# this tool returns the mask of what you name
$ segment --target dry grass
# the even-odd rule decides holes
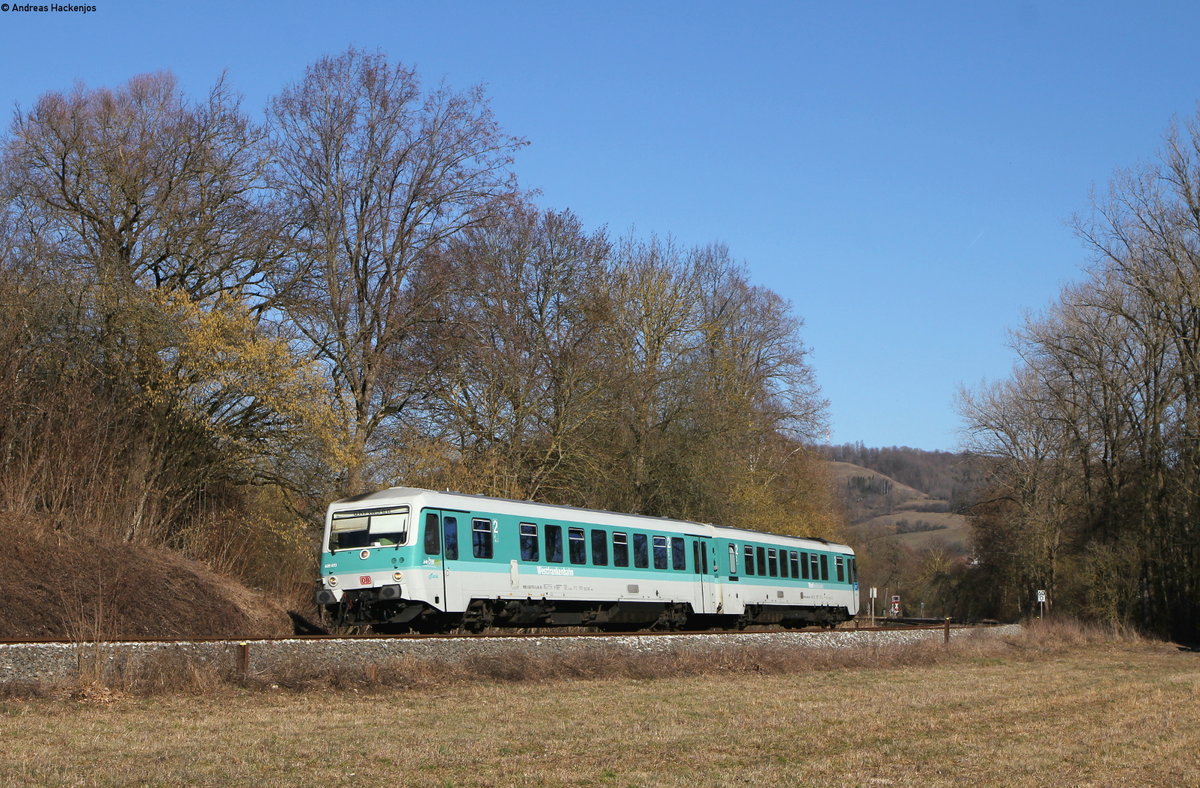
[[[123,542],[110,538],[56,531],[46,522],[24,517],[8,534],[0,534],[0,595],[6,603],[0,607],[0,631],[7,637],[60,637],[80,641],[113,638],[218,636],[233,638],[292,634],[293,628],[286,612],[264,594],[251,591],[234,580],[164,548]]]
[[[1195,749],[1200,743],[1200,656],[1168,645],[1102,637],[1095,631],[1071,627],[1039,631],[999,644],[968,643],[948,649],[915,648],[907,655],[860,655],[840,667],[829,654],[808,669],[729,658],[730,666],[685,675],[699,665],[685,665],[667,677],[537,678],[538,664],[444,668],[420,664],[380,666],[337,679],[298,679],[303,692],[265,683],[242,689],[225,683],[214,694],[139,697],[104,688],[57,697],[0,700],[0,781],[6,784],[165,785],[293,784],[418,785],[690,785],[1200,785]],[[472,669],[488,674],[464,681]]]

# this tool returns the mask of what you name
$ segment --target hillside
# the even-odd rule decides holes
[[[830,471],[847,515],[850,538],[858,542],[869,541],[884,536],[894,536],[899,543],[916,551],[939,547],[956,554],[966,554],[970,552],[968,518],[951,511],[950,500],[939,498],[900,482],[878,471],[847,462],[829,461]]]
[[[947,500],[952,511],[960,511],[976,501],[985,476],[979,459],[962,453],[939,451],[927,451],[905,447],[869,448],[860,443],[821,447],[818,452],[827,460],[847,463],[869,469],[922,492],[934,499]]]
[[[227,637],[282,636],[292,634],[293,627],[287,612],[264,594],[249,589],[171,551],[160,548],[67,535],[22,517],[11,524],[0,550],[0,595],[6,603],[0,608],[0,639],[57,638],[73,640],[216,636]]]

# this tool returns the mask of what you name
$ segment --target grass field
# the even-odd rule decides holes
[[[467,680],[427,677],[408,689],[373,682],[374,678],[302,689],[219,686],[208,692],[141,696],[99,691],[0,700],[0,780],[6,785],[94,785],[551,786],[944,785],[1200,785],[1200,655],[1159,643],[1035,635],[1000,642],[921,646],[924,651],[858,656],[852,668],[817,658],[818,668],[741,665],[736,671],[658,678]]]

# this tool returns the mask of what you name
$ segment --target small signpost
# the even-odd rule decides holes
[[[1043,590],[1037,590],[1037,601],[1039,605],[1039,620],[1043,617],[1045,607],[1047,591]]]
[[[877,597],[877,587],[871,587],[869,592],[870,604],[870,612],[871,626],[875,627],[875,601]]]
[[[891,617],[899,617],[900,613],[900,605],[901,599],[899,595],[891,595]]]

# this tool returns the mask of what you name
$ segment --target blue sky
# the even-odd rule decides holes
[[[0,13],[0,101],[27,107],[44,91],[120,84],[136,73],[171,69],[191,95],[200,96],[224,71],[256,118],[266,100],[317,58],[355,45],[416,67],[426,82],[462,87],[483,83],[503,128],[532,142],[518,157],[517,174],[546,207],[573,209],[588,226],[672,236],[685,245],[724,242],[759,282],[786,297],[805,322],[804,337],[830,410],[831,441],[953,450],[958,444],[957,389],[1008,375],[1014,360],[1005,340],[1027,311],[1044,308],[1089,260],[1069,225],[1072,214],[1088,212],[1091,190],[1104,191],[1115,170],[1153,159],[1170,119],[1194,115],[1200,95],[1200,5],[1194,3],[750,2],[379,2],[92,2],[95,13]]]

